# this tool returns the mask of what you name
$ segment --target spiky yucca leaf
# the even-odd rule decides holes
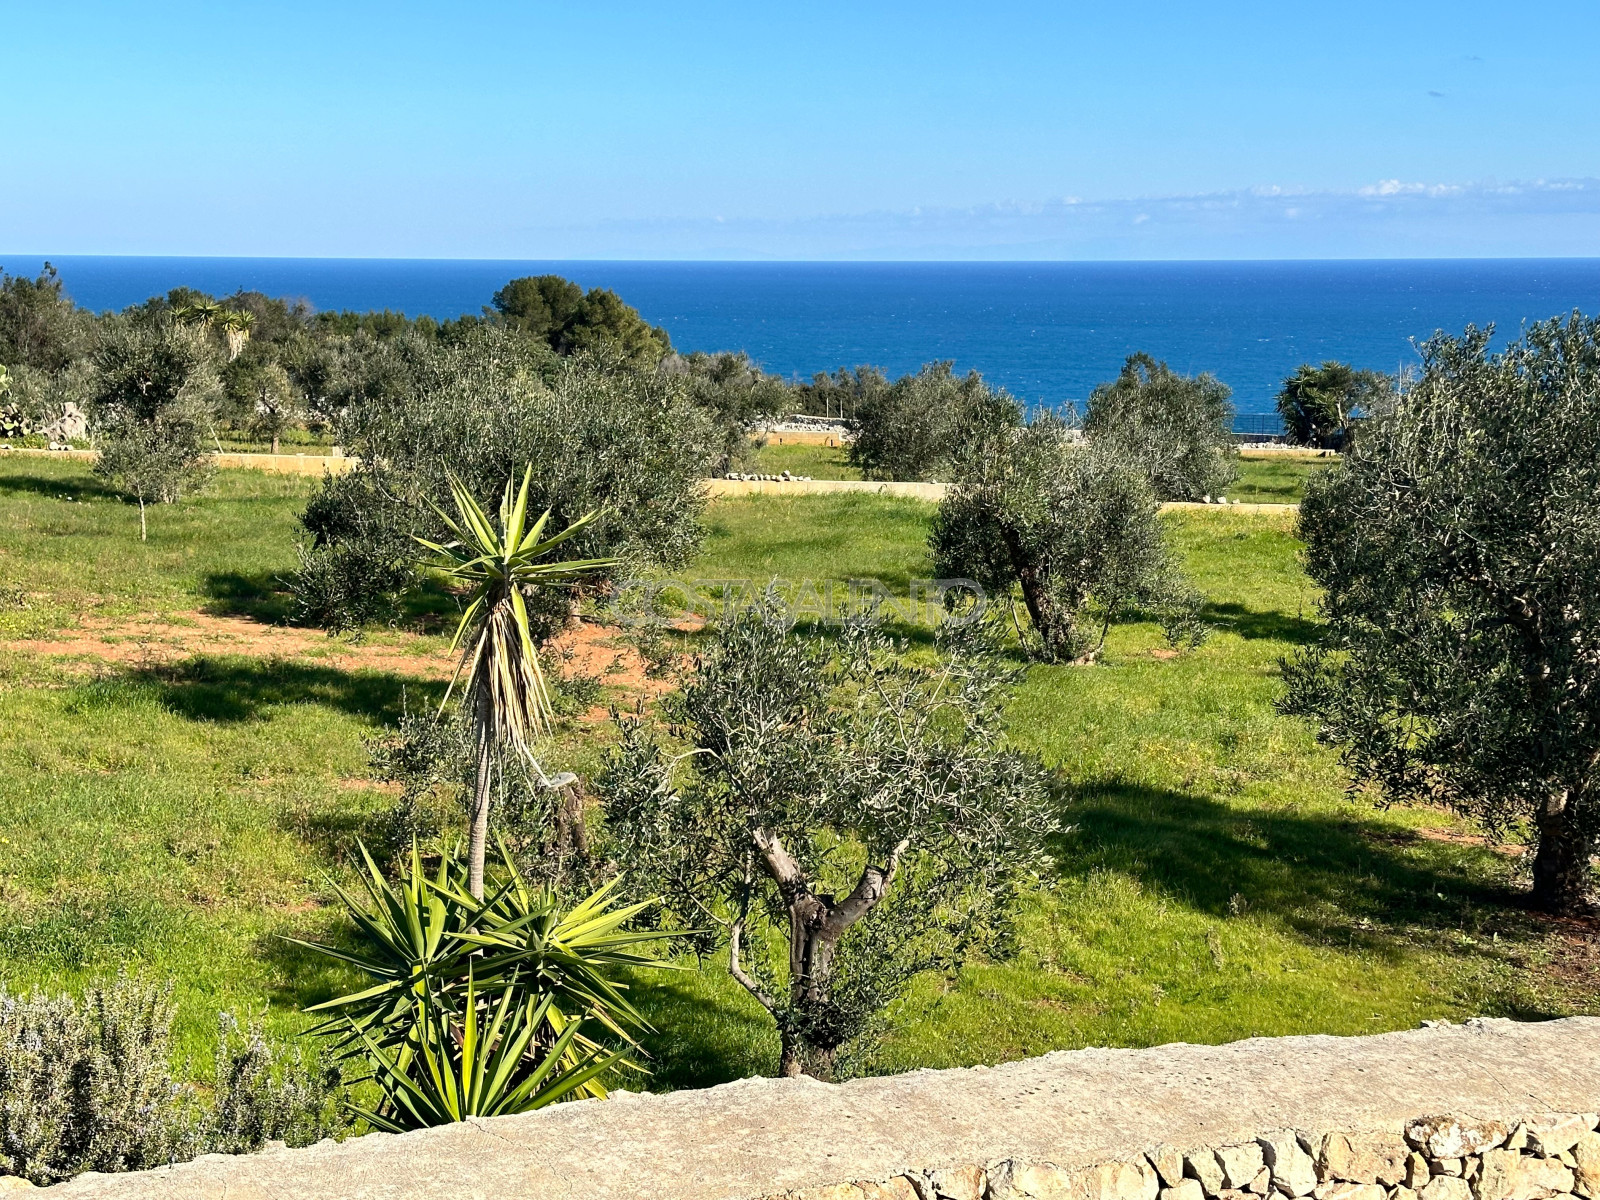
[[[456,898],[465,871],[455,853],[445,853],[432,880],[423,871],[419,849],[413,845],[408,868],[395,884],[386,879],[363,844],[359,846],[366,870],[362,878],[367,902],[360,901],[336,882],[329,881],[357,928],[361,949],[352,952],[295,938],[284,939],[354,967],[375,982],[363,990],[312,1006],[307,1011],[334,1014],[312,1032],[341,1035],[339,1044],[346,1045],[364,1034],[386,1042],[392,1031],[407,1024],[415,998],[434,987],[448,988],[460,978],[462,958],[471,950],[462,939],[472,923],[475,907],[464,905]]]
[[[465,889],[465,869],[455,850],[447,851],[430,879],[415,847],[400,880],[390,884],[363,847],[365,900],[333,883],[356,927],[360,948],[348,951],[298,939],[285,939],[356,968],[372,981],[369,986],[310,1008],[329,1016],[314,1032],[333,1035],[344,1056],[368,1058],[376,1079],[395,1072],[413,1079],[428,1070],[428,1033],[452,1012],[459,1028],[465,1029],[468,985],[479,1005],[515,994],[517,1004],[537,1000],[538,1026],[523,1045],[528,1069],[554,1054],[560,1060],[551,1070],[579,1072],[598,1055],[610,1066],[643,1070],[628,1054],[637,1046],[636,1033],[650,1027],[607,973],[618,967],[673,967],[671,963],[633,949],[672,936],[659,931],[629,931],[621,927],[649,904],[612,905],[616,881],[568,907],[552,889],[528,886],[501,845],[507,878],[480,902]],[[605,1096],[597,1070],[570,1084],[577,1095]],[[584,1030],[588,1021],[624,1044],[614,1053]]]
[[[458,1010],[425,993],[412,999],[414,1040],[397,1055],[363,1034],[362,1039],[374,1065],[373,1078],[385,1097],[378,1111],[357,1109],[376,1129],[395,1132],[456,1122],[473,1116],[487,1117],[532,1111],[569,1096],[591,1090],[595,1080],[621,1057],[622,1052],[575,1048],[578,1025],[573,1023],[539,1056],[531,1053],[545,1024],[552,997],[514,986],[502,989],[498,1001],[481,1002],[473,973],[469,966],[462,1005]]]
[[[656,903],[652,900],[614,907],[612,896],[623,880],[619,876],[572,906],[564,908],[553,888],[529,886],[503,844],[500,850],[510,881],[478,907],[472,930],[461,940],[481,949],[476,964],[480,980],[487,984],[509,975],[525,977],[530,985],[556,998],[546,1020],[557,1034],[570,1022],[589,1017],[614,1035],[634,1043],[635,1032],[651,1028],[624,994],[628,986],[613,979],[608,972],[617,968],[678,969],[676,964],[635,948],[672,939],[675,932],[626,930],[622,927]],[[597,1046],[582,1034],[577,1039],[579,1047]]]

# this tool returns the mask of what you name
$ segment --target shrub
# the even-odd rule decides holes
[[[560,360],[509,328],[482,327],[456,345],[418,345],[400,338],[374,351],[339,423],[343,443],[362,459],[361,471],[336,484],[329,480],[304,517],[315,538],[312,554],[331,553],[334,546],[364,546],[375,563],[416,534],[436,540],[446,533],[433,505],[447,504],[449,473],[481,500],[498,496],[506,479],[533,464],[530,504],[534,511],[552,510],[552,527],[565,528],[585,513],[597,509],[600,517],[562,548],[572,558],[620,557],[619,571],[683,563],[692,556],[702,535],[703,481],[716,442],[709,419],[691,402],[684,379],[583,357]],[[343,623],[359,623],[355,611]]]
[[[112,986],[89,988],[81,1004],[66,996],[21,998],[0,993],[0,1143],[8,1171],[43,1186],[88,1170],[107,1172],[143,1169],[190,1156],[198,1144],[198,1117],[191,1094],[173,1081],[170,1063],[170,1029],[174,1014],[169,993],[122,979]]]
[[[1236,476],[1236,454],[1231,433],[1233,415],[1229,388],[1209,373],[1187,378],[1172,371],[1166,364],[1141,353],[1130,356],[1116,380],[1096,387],[1088,400],[1083,433],[1104,453],[1137,466],[1148,478],[1159,501],[1197,501],[1206,496],[1220,496]]]
[[[1355,369],[1338,361],[1324,361],[1319,368],[1304,363],[1285,380],[1277,398],[1277,408],[1290,443],[1339,450],[1347,443],[1357,420],[1378,410],[1394,390],[1395,381],[1382,373]]]
[[[1299,516],[1308,573],[1323,590],[1324,633],[1318,646],[1286,663],[1285,710],[1315,719],[1321,738],[1338,746],[1355,781],[1376,788],[1382,800],[1443,804],[1482,821],[1493,834],[1528,832],[1538,847],[1532,863],[1534,903],[1567,914],[1588,907],[1600,824],[1600,411],[1600,322],[1575,316],[1535,325],[1501,354],[1488,353],[1490,331],[1469,328],[1461,339],[1440,336],[1426,345],[1420,380],[1385,411],[1365,421],[1346,459],[1309,488]]]
[[[89,987],[80,1003],[67,996],[17,997],[0,990],[0,1173],[10,1173],[44,1186],[86,1171],[114,1172],[147,1169],[211,1150],[233,1153],[259,1149],[271,1138],[302,1145],[345,1130],[338,1112],[341,1085],[337,1074],[310,1067],[297,1049],[291,1056],[269,1045],[256,1029],[242,1035],[234,1018],[222,1017],[211,1110],[202,1106],[193,1088],[176,1082],[172,1073],[170,1032],[174,1014],[169,992],[121,976],[111,984]]]
[[[949,478],[965,445],[994,431],[1020,425],[1023,416],[1017,403],[1004,392],[990,389],[975,371],[961,378],[954,375],[950,361],[929,364],[913,375],[904,376],[886,389],[866,391],[854,408],[860,425],[850,449],[850,459],[870,479],[915,481],[938,477]]]
[[[204,1124],[205,1151],[236,1154],[259,1151],[271,1140],[301,1147],[346,1132],[344,1084],[341,1069],[306,1054],[299,1045],[289,1050],[269,1043],[258,1026],[244,1026],[232,1013],[219,1014],[211,1110]]]
[[[1038,640],[1037,652],[1048,661],[1091,661],[1102,649],[1111,621],[1137,608],[1155,612],[1172,640],[1196,644],[1204,632],[1197,619],[1198,599],[1182,579],[1164,542],[1155,497],[1141,472],[1099,449],[1074,446],[1064,423],[1047,415],[1015,434],[976,447],[938,510],[929,543],[938,576],[970,579],[982,585],[993,599],[1011,603],[1019,590]]]
[[[946,631],[937,663],[913,665],[899,647],[864,626],[850,631],[836,653],[792,631],[773,604],[739,613],[723,625],[669,712],[688,742],[686,753],[672,753],[655,730],[629,720],[600,780],[611,853],[628,866],[635,886],[662,892],[668,913],[700,930],[699,949],[726,945],[730,973],[769,1012],[782,1038],[781,1074],[832,1075],[839,1052],[860,1040],[919,971],[953,969],[974,954],[1007,952],[1014,905],[1057,825],[1042,769],[1005,743],[999,703],[1011,678],[981,639]]]

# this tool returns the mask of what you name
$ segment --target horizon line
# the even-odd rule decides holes
[[[54,253],[0,252],[0,269],[8,258],[52,262],[69,259],[139,259],[309,262],[526,263],[669,264],[696,265],[856,265],[860,266],[957,265],[1099,265],[1289,263],[1567,262],[1600,262],[1600,255],[1483,255],[1345,256],[1069,258],[853,258],[620,257],[610,256],[551,257],[505,257],[422,255],[248,254],[180,253],[104,253],[71,251]]]

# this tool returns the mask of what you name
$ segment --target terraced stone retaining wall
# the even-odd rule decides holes
[[[1185,1150],[1159,1145],[1133,1158],[1074,1169],[1010,1160],[989,1167],[967,1164],[899,1175],[883,1181],[861,1181],[786,1192],[767,1200],[1302,1200],[1600,1200],[1600,1114],[1554,1113],[1514,1124],[1455,1116],[1418,1117],[1400,1132],[1355,1130],[1315,1134],[1293,1129],[1271,1129],[1249,1140]]]
[[[1255,1038],[1229,1045],[1077,1050],[992,1067],[916,1072],[831,1085],[808,1079],[754,1079],[662,1095],[625,1094],[399,1135],[381,1134],[238,1157],[214,1155],[152,1172],[82,1177],[48,1190],[52,1200],[893,1200],[1568,1200],[1599,1200],[1600,1018],[1578,1017],[1539,1023],[1485,1020],[1363,1037]]]

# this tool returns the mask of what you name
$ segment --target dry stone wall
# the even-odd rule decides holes
[[[1402,1132],[1350,1130],[1317,1135],[1294,1129],[1268,1130],[1250,1140],[1186,1150],[1163,1144],[1132,1158],[1073,1169],[1009,1160],[988,1167],[966,1164],[904,1174],[880,1181],[861,1181],[786,1192],[767,1200],[1307,1200],[1600,1200],[1600,1113],[1549,1113],[1514,1125],[1459,1116],[1427,1116],[1408,1122]]]
[[[238,1157],[214,1155],[159,1171],[82,1177],[48,1190],[51,1200],[706,1200],[1567,1200],[1600,1200],[1595,1112],[1600,1109],[1600,1018],[1573,1018],[1540,1023],[1485,1020],[1364,1037],[1255,1038],[1229,1045],[1078,1050],[992,1067],[918,1072],[830,1085],[807,1079],[750,1079],[701,1090],[555,1105],[535,1113]]]

